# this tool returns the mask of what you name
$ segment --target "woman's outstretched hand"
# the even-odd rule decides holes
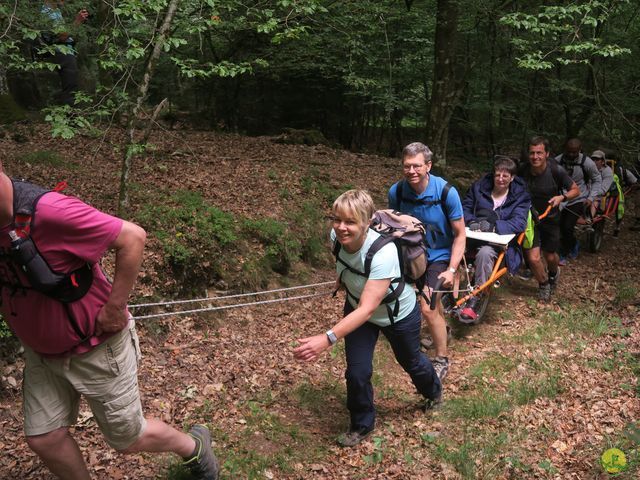
[[[330,346],[328,337],[324,334],[314,336],[301,339],[297,339],[300,345],[294,349],[294,357],[298,360],[308,362],[316,361],[321,353]]]

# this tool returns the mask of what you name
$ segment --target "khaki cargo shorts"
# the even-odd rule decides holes
[[[72,426],[77,420],[80,398],[84,396],[92,411],[94,417],[108,444],[115,449],[124,450],[141,437],[146,425],[142,410],[137,380],[137,365],[140,358],[139,342],[134,323],[131,319],[129,326],[89,352],[63,359],[51,359],[43,358],[25,346],[25,362],[23,386],[24,429],[27,436],[41,435],[63,427]]]

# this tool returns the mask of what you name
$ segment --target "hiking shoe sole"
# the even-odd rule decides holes
[[[558,285],[560,274],[560,269],[558,269],[555,275],[556,276],[553,276],[549,275],[548,279],[550,288],[550,292],[553,293],[556,289]]]
[[[538,300],[545,303],[549,303],[551,299],[551,286],[548,284],[545,285],[538,288]]]
[[[425,401],[422,407],[423,412],[427,413],[428,412],[436,410],[440,408],[442,404],[442,389],[440,393],[435,399],[431,399],[425,398]]]
[[[369,436],[373,430],[373,428],[369,430],[364,429],[350,430],[340,435],[337,439],[337,443],[339,446],[348,448],[353,447],[359,444]]]
[[[435,371],[441,383],[443,382],[448,374],[448,372],[450,365],[449,359],[446,357],[434,357],[431,361]]]
[[[209,429],[204,425],[194,425],[187,434],[192,437],[196,443],[196,449],[193,456],[182,464],[189,468],[193,477],[199,480],[217,480],[219,476],[219,463],[212,449]]]

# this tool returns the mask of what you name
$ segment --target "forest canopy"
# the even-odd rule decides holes
[[[105,129],[118,124],[145,130],[131,121],[163,120],[202,129],[215,129],[255,135],[280,133],[284,128],[316,129],[328,139],[350,149],[396,154],[404,143],[417,139],[429,142],[441,162],[449,156],[487,158],[497,153],[518,154],[527,137],[535,133],[549,136],[555,148],[572,135],[634,160],[638,157],[639,67],[640,4],[628,0],[539,2],[526,1],[434,0],[377,1],[275,0],[244,2],[233,0],[165,0],[106,2],[68,0],[62,7],[66,24],[53,26],[41,13],[41,3],[13,1],[0,4],[0,89],[25,109],[44,109],[54,135],[70,137],[80,129]],[[57,47],[37,45],[44,31],[67,29],[74,38],[80,73],[80,87],[75,108],[55,106],[56,68],[45,56]],[[127,150],[132,156],[144,149],[144,136],[130,135]],[[81,7],[91,13],[86,23],[74,25],[72,19]]]

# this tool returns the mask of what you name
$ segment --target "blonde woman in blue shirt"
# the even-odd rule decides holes
[[[375,411],[371,381],[374,349],[380,332],[388,339],[397,361],[409,375],[418,392],[425,398],[425,409],[431,408],[441,401],[441,384],[430,361],[420,350],[421,316],[414,289],[407,285],[395,302],[399,302],[397,313],[392,319],[383,301],[397,286],[401,273],[397,248],[393,243],[386,244],[373,256],[369,277],[364,277],[360,272],[364,272],[364,261],[369,248],[380,235],[368,226],[375,209],[374,204],[369,194],[363,190],[349,190],[338,197],[332,206],[332,240],[340,244],[336,269],[341,284],[347,292],[343,318],[325,333],[301,339],[294,351],[295,358],[302,361],[312,362],[318,359],[320,354],[344,337],[347,367],[345,375],[347,387],[347,405],[351,418],[349,430],[338,438],[340,446],[349,447],[357,445],[373,431],[375,423]]]

